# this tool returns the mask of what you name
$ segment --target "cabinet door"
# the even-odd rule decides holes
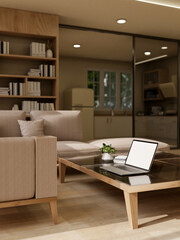
[[[165,130],[164,134],[166,139],[175,140],[176,143],[177,139],[177,117],[175,116],[171,116],[173,117],[166,117],[165,122]]]
[[[159,140],[164,139],[164,118],[163,116],[157,117],[159,116],[153,116],[151,117],[147,117],[147,136],[148,138],[157,140],[159,139],[161,139]]]
[[[130,116],[113,116],[112,118],[111,116],[110,127],[110,137],[114,138],[119,137],[132,137],[132,117]]]
[[[110,122],[110,117],[104,116],[96,116],[94,121],[94,135],[95,139],[105,138],[109,138],[110,137],[109,133],[110,133],[109,127],[110,128],[109,124]]]
[[[135,117],[135,136],[138,137],[146,138],[147,136],[147,118],[143,116],[139,116]]]

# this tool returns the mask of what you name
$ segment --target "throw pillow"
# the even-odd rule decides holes
[[[18,120],[19,126],[20,126],[21,134],[23,137],[34,136],[43,136],[44,134],[44,120],[42,119],[43,120],[29,121]]]

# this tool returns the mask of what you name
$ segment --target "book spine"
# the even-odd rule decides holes
[[[3,49],[3,41],[1,41],[1,53],[2,55],[4,50]]]
[[[43,57],[47,56],[46,55],[46,46],[44,42],[43,47]]]
[[[48,75],[48,65],[46,63],[44,66],[44,76],[47,77]]]
[[[12,82],[9,82],[9,95],[13,95],[12,92]]]
[[[19,95],[22,96],[23,94],[23,83],[19,83]]]
[[[6,54],[6,41],[3,41],[3,54]]]
[[[52,77],[55,77],[56,75],[55,70],[56,72],[55,68],[55,65],[52,65]]]
[[[6,42],[6,54],[9,54],[9,42]]]
[[[17,95],[20,95],[20,83],[18,81],[17,86]]]
[[[47,73],[47,76],[50,77],[50,65],[48,63],[47,67],[48,71]]]
[[[13,84],[14,86],[13,91],[13,95],[17,95],[17,83],[15,81]]]

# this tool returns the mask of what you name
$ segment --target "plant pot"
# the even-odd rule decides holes
[[[103,153],[102,156],[102,160],[106,161],[113,160],[113,156],[109,153]]]

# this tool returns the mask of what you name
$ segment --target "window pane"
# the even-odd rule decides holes
[[[104,75],[104,108],[114,108],[116,105],[116,97],[115,99],[116,95],[116,72],[105,72]]]
[[[104,99],[104,108],[115,108],[116,104],[116,98],[112,98],[106,97]]]
[[[91,81],[92,83],[93,79],[93,71],[88,71],[88,81]]]
[[[115,80],[111,80],[111,96],[115,97],[116,95],[116,80],[114,79]]]
[[[94,71],[90,70],[92,71],[88,71],[88,80],[87,78],[88,82],[88,88],[90,88],[94,90],[94,104],[95,108],[99,108],[100,106],[100,72],[98,71]]]
[[[115,108],[116,106],[116,98],[111,98],[110,108],[111,106],[111,108]]]
[[[100,106],[100,97],[95,96],[94,101],[95,106],[94,104],[95,109],[96,108],[99,108]]]
[[[94,94],[96,95],[100,95],[100,84],[98,83],[94,83]]]
[[[132,78],[131,73],[120,73],[120,108],[123,109],[132,109]]]
[[[100,72],[96,71],[94,73],[94,81],[96,82],[100,82]]]

